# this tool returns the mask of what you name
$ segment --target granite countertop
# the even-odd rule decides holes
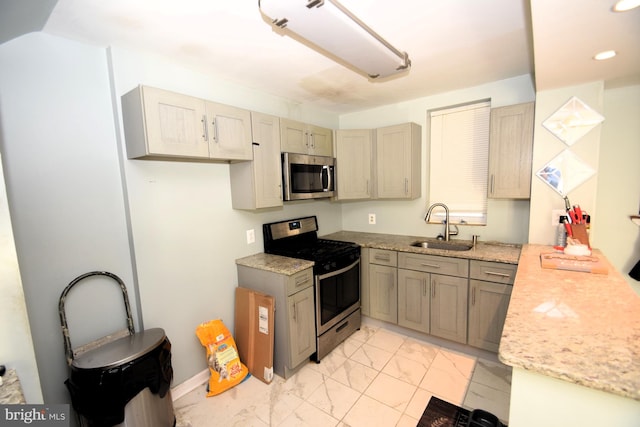
[[[593,255],[601,259],[608,266],[608,275],[541,268],[540,253],[553,251],[553,247],[540,245],[525,245],[522,250],[499,350],[499,358],[508,365],[640,401],[640,298],[598,250],[593,250]]]
[[[512,244],[505,244],[497,242],[479,242],[475,247],[468,251],[456,251],[414,247],[410,245],[415,241],[429,239],[422,236],[411,236],[361,232],[345,231],[341,231],[321,237],[328,239],[353,242],[358,244],[363,247],[391,250],[395,251],[417,253],[486,261],[499,262],[511,264],[518,264],[521,246]],[[470,241],[454,239],[457,241],[471,243]]]
[[[16,371],[12,369],[8,369],[5,375],[2,377],[3,383],[0,387],[0,404],[22,404],[26,403],[22,390],[20,382],[18,377]]]
[[[290,276],[295,274],[308,268],[312,268],[315,262],[300,259],[292,258],[276,255],[261,253],[256,254],[241,258],[236,260],[236,264],[239,265],[273,272]]]

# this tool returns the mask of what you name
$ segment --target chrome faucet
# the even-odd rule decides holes
[[[433,203],[428,209],[424,221],[427,222],[429,221],[432,211],[434,208],[439,206],[444,208],[445,212],[444,231],[444,237],[445,241],[449,241],[451,235],[458,235],[459,231],[457,225],[454,225],[456,231],[451,231],[449,223],[450,219],[448,207],[443,203]]]

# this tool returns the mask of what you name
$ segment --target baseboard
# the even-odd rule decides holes
[[[210,373],[208,367],[194,376],[179,384],[172,388],[171,391],[172,400],[175,401],[206,382],[209,378]]]

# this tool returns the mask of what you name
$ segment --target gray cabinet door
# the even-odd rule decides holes
[[[397,287],[397,268],[394,267],[370,264],[369,291],[370,315],[375,318],[393,323],[397,323],[397,304],[398,300]]]
[[[376,129],[376,169],[376,186],[378,198],[395,198],[414,199],[419,197],[421,193],[421,127],[414,123],[405,123],[403,124]]]
[[[337,153],[336,152],[338,200],[366,199],[371,198],[372,175],[371,171],[372,151],[372,134],[370,130],[336,130],[337,139],[336,143]]]
[[[508,285],[476,280],[470,280],[470,287],[469,318],[469,345],[496,352],[498,351],[499,345],[509,303],[512,287]]]
[[[278,117],[255,112],[251,112],[251,121],[253,141],[253,160],[249,162],[236,162],[230,164],[230,178],[232,201],[232,208],[237,209],[246,209],[253,210],[263,208],[282,206],[283,202],[282,187],[282,171],[280,153],[280,129]]]
[[[398,269],[398,324],[402,326],[426,333],[429,333],[430,309],[430,274],[411,270]]]
[[[534,110],[534,102],[491,109],[489,163],[489,183],[488,194],[489,198],[526,199],[530,198],[533,138]]]
[[[314,297],[314,287],[309,287],[287,298],[288,301],[290,342],[290,364],[289,368],[294,368],[312,355],[316,350],[315,312]]]
[[[455,277],[431,274],[431,334],[439,337],[466,344],[467,338],[467,302],[468,278]]]

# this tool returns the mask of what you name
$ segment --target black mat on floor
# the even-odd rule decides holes
[[[416,427],[467,427],[471,413],[470,411],[440,399],[434,396],[432,396]],[[485,425],[483,424],[474,424],[475,425]],[[474,412],[477,416],[478,412]]]
[[[467,427],[470,411],[445,401],[433,396],[430,400],[422,415],[417,427]]]

